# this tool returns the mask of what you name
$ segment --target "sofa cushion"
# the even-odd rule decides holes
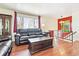
[[[0,56],[2,56],[6,54],[9,48],[6,46],[0,45]]]
[[[0,36],[0,43],[2,41],[6,41],[10,39],[8,37],[2,38],[4,37],[1,38]]]
[[[20,29],[19,32],[19,34],[24,35],[22,36],[27,35],[27,30],[25,29]]]
[[[11,42],[12,44],[11,40],[8,41],[0,42],[0,46],[10,46]]]
[[[29,36],[21,36],[21,39],[28,39]]]
[[[19,34],[22,36],[28,36],[30,34],[24,33]]]
[[[29,32],[29,37],[31,35],[35,35],[35,32]]]
[[[34,34],[39,35],[43,34],[41,33],[43,32],[37,32]]]
[[[28,35],[27,29],[19,29],[19,34],[22,36]]]
[[[29,38],[31,38],[42,37],[44,35],[30,35]]]

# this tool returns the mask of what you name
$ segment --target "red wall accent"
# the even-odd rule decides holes
[[[14,32],[16,32],[17,28],[17,14],[18,13],[14,12]]]
[[[64,18],[58,19],[58,30],[61,30],[61,24],[59,22],[61,21],[70,20],[70,29],[72,32],[72,16],[68,17],[66,17]]]
[[[38,25],[40,29],[41,27],[41,16],[38,16]]]
[[[70,20],[70,31],[72,31],[72,16],[68,17],[66,17],[64,18],[58,19],[58,30],[61,30],[61,26],[60,21],[63,21]],[[66,36],[66,35],[70,33],[62,33],[62,37]]]

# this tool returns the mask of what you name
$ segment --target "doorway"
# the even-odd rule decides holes
[[[61,34],[58,35],[61,35],[61,39],[62,38],[67,35],[72,31],[72,16],[68,17],[66,17],[64,18],[58,19],[58,31],[61,31]]]

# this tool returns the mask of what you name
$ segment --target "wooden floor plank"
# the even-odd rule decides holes
[[[52,48],[47,49],[34,54],[32,56],[79,56],[79,41],[75,41],[72,46],[72,43],[65,41],[61,40],[60,42],[59,40],[58,47]],[[26,45],[16,46],[14,43],[12,51],[11,56],[31,56],[29,52],[28,47],[28,45]]]

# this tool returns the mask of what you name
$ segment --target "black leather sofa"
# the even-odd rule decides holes
[[[18,45],[28,43],[28,39],[31,38],[40,37],[44,36],[48,36],[48,33],[46,32],[42,32],[42,30],[40,29],[35,28],[31,28],[29,29],[18,29],[15,36],[15,44]]]
[[[9,37],[0,37],[0,56],[9,56],[11,52],[12,48],[12,41],[11,36],[7,36]]]

